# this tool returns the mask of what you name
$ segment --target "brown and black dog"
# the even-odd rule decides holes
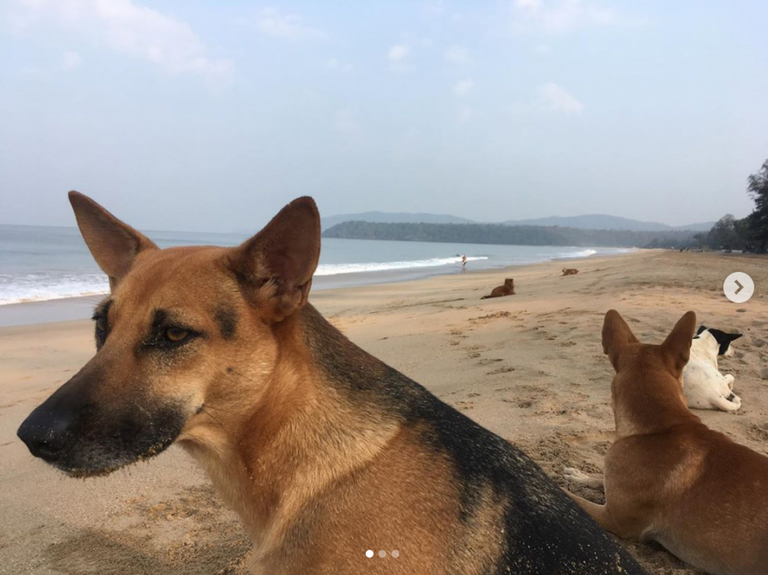
[[[579,273],[579,270],[575,268],[563,268],[562,271],[562,275],[565,276],[571,275],[575,275]]]
[[[503,285],[495,287],[492,291],[490,295],[485,295],[480,298],[485,299],[493,298],[502,297],[515,294],[514,285],[514,279],[510,278],[506,278]]]
[[[709,429],[688,409],[682,386],[682,371],[688,361],[692,340],[696,330],[696,315],[692,312],[686,313],[661,345],[640,344],[620,314],[612,309],[606,314],[602,335],[603,347],[617,373],[611,385],[617,437],[606,455],[604,483],[607,501],[602,506],[572,495],[579,504],[606,529],[623,538],[656,541],[685,561],[713,575],[765,575],[768,571],[768,457],[735,443],[725,435]],[[573,469],[566,469],[566,477],[598,489],[604,482]]]
[[[236,248],[182,247],[163,249],[83,195],[69,194],[83,237],[100,267],[109,276],[111,294],[94,313],[97,352],[92,359],[26,419],[17,432],[32,452],[75,478],[102,475],[161,452],[175,442],[185,448],[206,470],[221,496],[236,510],[254,543],[252,573],[275,575],[445,574],[638,575],[645,573],[630,555],[560,490],[528,456],[433,396],[424,388],[357,347],[336,330],[307,301],[320,250],[320,218],[312,198],[299,198],[286,207],[259,233]]]

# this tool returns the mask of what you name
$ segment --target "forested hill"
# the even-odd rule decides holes
[[[437,224],[415,223],[380,223],[357,221],[348,221],[336,225],[326,230],[322,236],[329,238],[385,240],[512,245],[544,245],[598,247],[682,247],[692,244],[695,232],[674,230],[654,231],[607,230],[587,230],[563,227],[525,226],[515,226],[496,224]]]

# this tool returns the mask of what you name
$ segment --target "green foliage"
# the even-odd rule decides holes
[[[750,175],[748,179],[748,192],[754,201],[756,206],[754,211],[747,217],[745,226],[749,233],[755,249],[758,253],[766,253],[768,246],[768,160],[766,160],[759,171],[755,174]]]
[[[748,176],[748,192],[756,204],[755,210],[748,216],[740,220],[729,214],[720,219],[707,234],[697,234],[696,239],[700,246],[712,249],[741,250],[760,253],[766,253],[768,246],[768,160],[766,160],[758,173]]]
[[[509,245],[534,245],[600,247],[690,247],[693,243],[694,231],[653,231],[589,230],[561,227],[527,226],[514,226],[498,224],[447,224],[405,223],[380,223],[357,221],[349,221],[335,225],[324,232],[324,237],[335,238],[388,240]]]

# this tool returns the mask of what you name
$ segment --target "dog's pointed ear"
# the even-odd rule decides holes
[[[730,341],[734,341],[742,337],[744,335],[740,333],[733,333],[731,334],[727,334],[728,340]]]
[[[103,207],[88,197],[76,191],[70,191],[68,197],[74,211],[79,229],[93,257],[100,268],[109,278],[110,286],[112,290],[128,272],[132,266],[136,257],[142,251],[159,249],[154,243],[142,234],[118,219]]]
[[[311,280],[319,261],[321,229],[319,212],[313,199],[309,197],[300,197],[286,206],[257,234],[236,248],[228,255],[230,267],[234,272],[252,303],[263,308],[265,321],[273,322],[281,321],[292,314],[306,303],[311,285]]]
[[[670,366],[677,377],[681,375],[683,369],[689,360],[693,336],[696,330],[696,315],[693,311],[689,311],[679,320],[662,345],[662,349],[670,361]]]
[[[701,325],[698,329],[696,333],[697,337],[699,335],[708,329],[705,325]]]
[[[619,358],[623,350],[630,344],[638,343],[637,339],[632,332],[628,325],[619,313],[615,310],[611,309],[606,313],[602,333],[602,343],[604,353],[608,355],[612,365],[617,372],[618,366]]]

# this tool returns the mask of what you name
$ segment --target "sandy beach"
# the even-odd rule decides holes
[[[601,348],[600,333],[604,311],[616,307],[624,316],[642,342],[660,343],[685,310],[696,310],[700,323],[728,331],[745,333],[735,344],[736,356],[721,362],[721,371],[735,375],[734,391],[743,399],[743,408],[735,414],[698,410],[704,422],[763,454],[768,451],[768,259],[720,254],[639,251],[630,254],[571,262],[581,273],[560,278],[562,263],[552,262],[498,271],[434,277],[419,281],[317,291],[310,301],[354,342],[422,384],[444,400],[524,450],[560,484],[562,467],[571,466],[594,472],[602,471],[604,453],[612,440],[613,416],[610,404],[611,367]],[[204,475],[184,452],[175,446],[149,462],[136,465],[105,478],[72,480],[32,457],[14,433],[29,412],[75,372],[94,354],[91,322],[85,319],[0,329],[0,575],[115,575],[119,574],[208,575],[241,574],[250,545],[233,513],[223,508]],[[638,544],[626,544],[652,574],[677,575],[697,573],[661,549]],[[754,297],[746,304],[732,304],[722,293],[723,279],[734,270],[749,273],[757,284]],[[506,277],[514,277],[517,296],[479,300]],[[602,494],[585,488],[573,490],[598,502]]]

